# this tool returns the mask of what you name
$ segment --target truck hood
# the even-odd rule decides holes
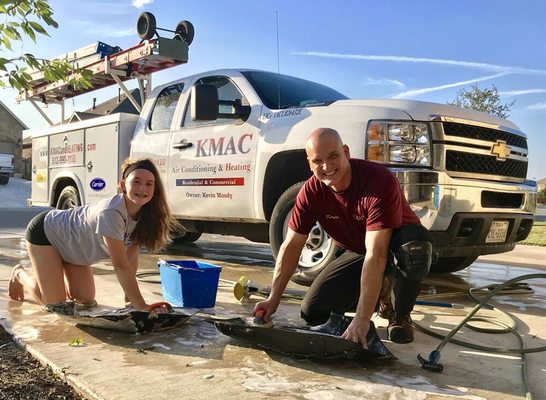
[[[422,121],[428,121],[433,120],[435,116],[441,115],[442,116],[463,119],[473,121],[482,122],[513,130],[520,131],[518,127],[508,120],[484,113],[445,104],[433,103],[410,100],[382,99],[375,99],[371,100],[364,99],[360,100],[339,100],[332,104],[331,107],[364,106],[362,107],[380,107],[401,110],[408,114],[413,120]]]

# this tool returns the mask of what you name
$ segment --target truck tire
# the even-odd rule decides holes
[[[172,234],[171,237],[172,242],[176,244],[180,244],[191,243],[196,241],[201,237],[202,233],[200,232],[189,232],[182,229],[182,230]]]
[[[468,256],[466,257],[442,257],[438,259],[437,263],[431,265],[431,272],[436,273],[446,273],[455,272],[466,268],[472,264],[478,257],[476,256]]]
[[[140,15],[137,21],[137,33],[140,39],[144,40],[148,40],[152,38],[156,32],[156,21],[155,17],[152,13],[148,12],[144,12],[140,14]]]
[[[193,25],[190,21],[184,20],[183,20],[178,23],[176,28],[175,31],[176,33],[174,39],[180,39],[185,40],[188,46],[192,43],[194,38],[194,34],[195,34]]]
[[[56,206],[57,209],[68,209],[80,206],[81,204],[78,191],[75,187],[71,186],[66,186],[61,192],[58,198]]]
[[[341,250],[327,234],[318,222],[312,229],[302,252],[297,270],[291,279],[294,282],[306,286],[310,286],[313,281],[327,264],[336,259]],[[273,254],[275,258],[277,257],[280,247],[286,235],[288,224],[290,218],[297,194],[303,185],[303,181],[290,187],[281,195],[274,208],[271,218],[269,229],[270,242]]]
[[[5,175],[0,175],[0,185],[6,185],[9,181],[9,176]]]

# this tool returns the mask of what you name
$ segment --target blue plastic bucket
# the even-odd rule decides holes
[[[163,296],[164,300],[176,306],[183,307],[206,308],[214,307],[215,305],[221,267],[215,265],[192,260],[160,260],[158,262]]]

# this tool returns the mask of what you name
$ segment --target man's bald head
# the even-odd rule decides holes
[[[311,133],[306,143],[306,154],[310,168],[316,178],[337,192],[345,190],[349,185],[351,181],[351,168],[349,160],[350,154],[348,146],[344,145],[339,134],[336,130],[329,128],[318,128]]]
[[[312,132],[307,141],[305,146],[307,155],[309,156],[309,151],[312,149],[316,149],[318,146],[326,144],[333,145],[337,148],[343,148],[343,143],[339,134],[337,131],[331,128],[318,128]]]

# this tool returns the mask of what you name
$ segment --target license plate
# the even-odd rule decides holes
[[[508,221],[493,221],[485,241],[487,243],[501,243],[505,241],[507,236],[509,223]]]

